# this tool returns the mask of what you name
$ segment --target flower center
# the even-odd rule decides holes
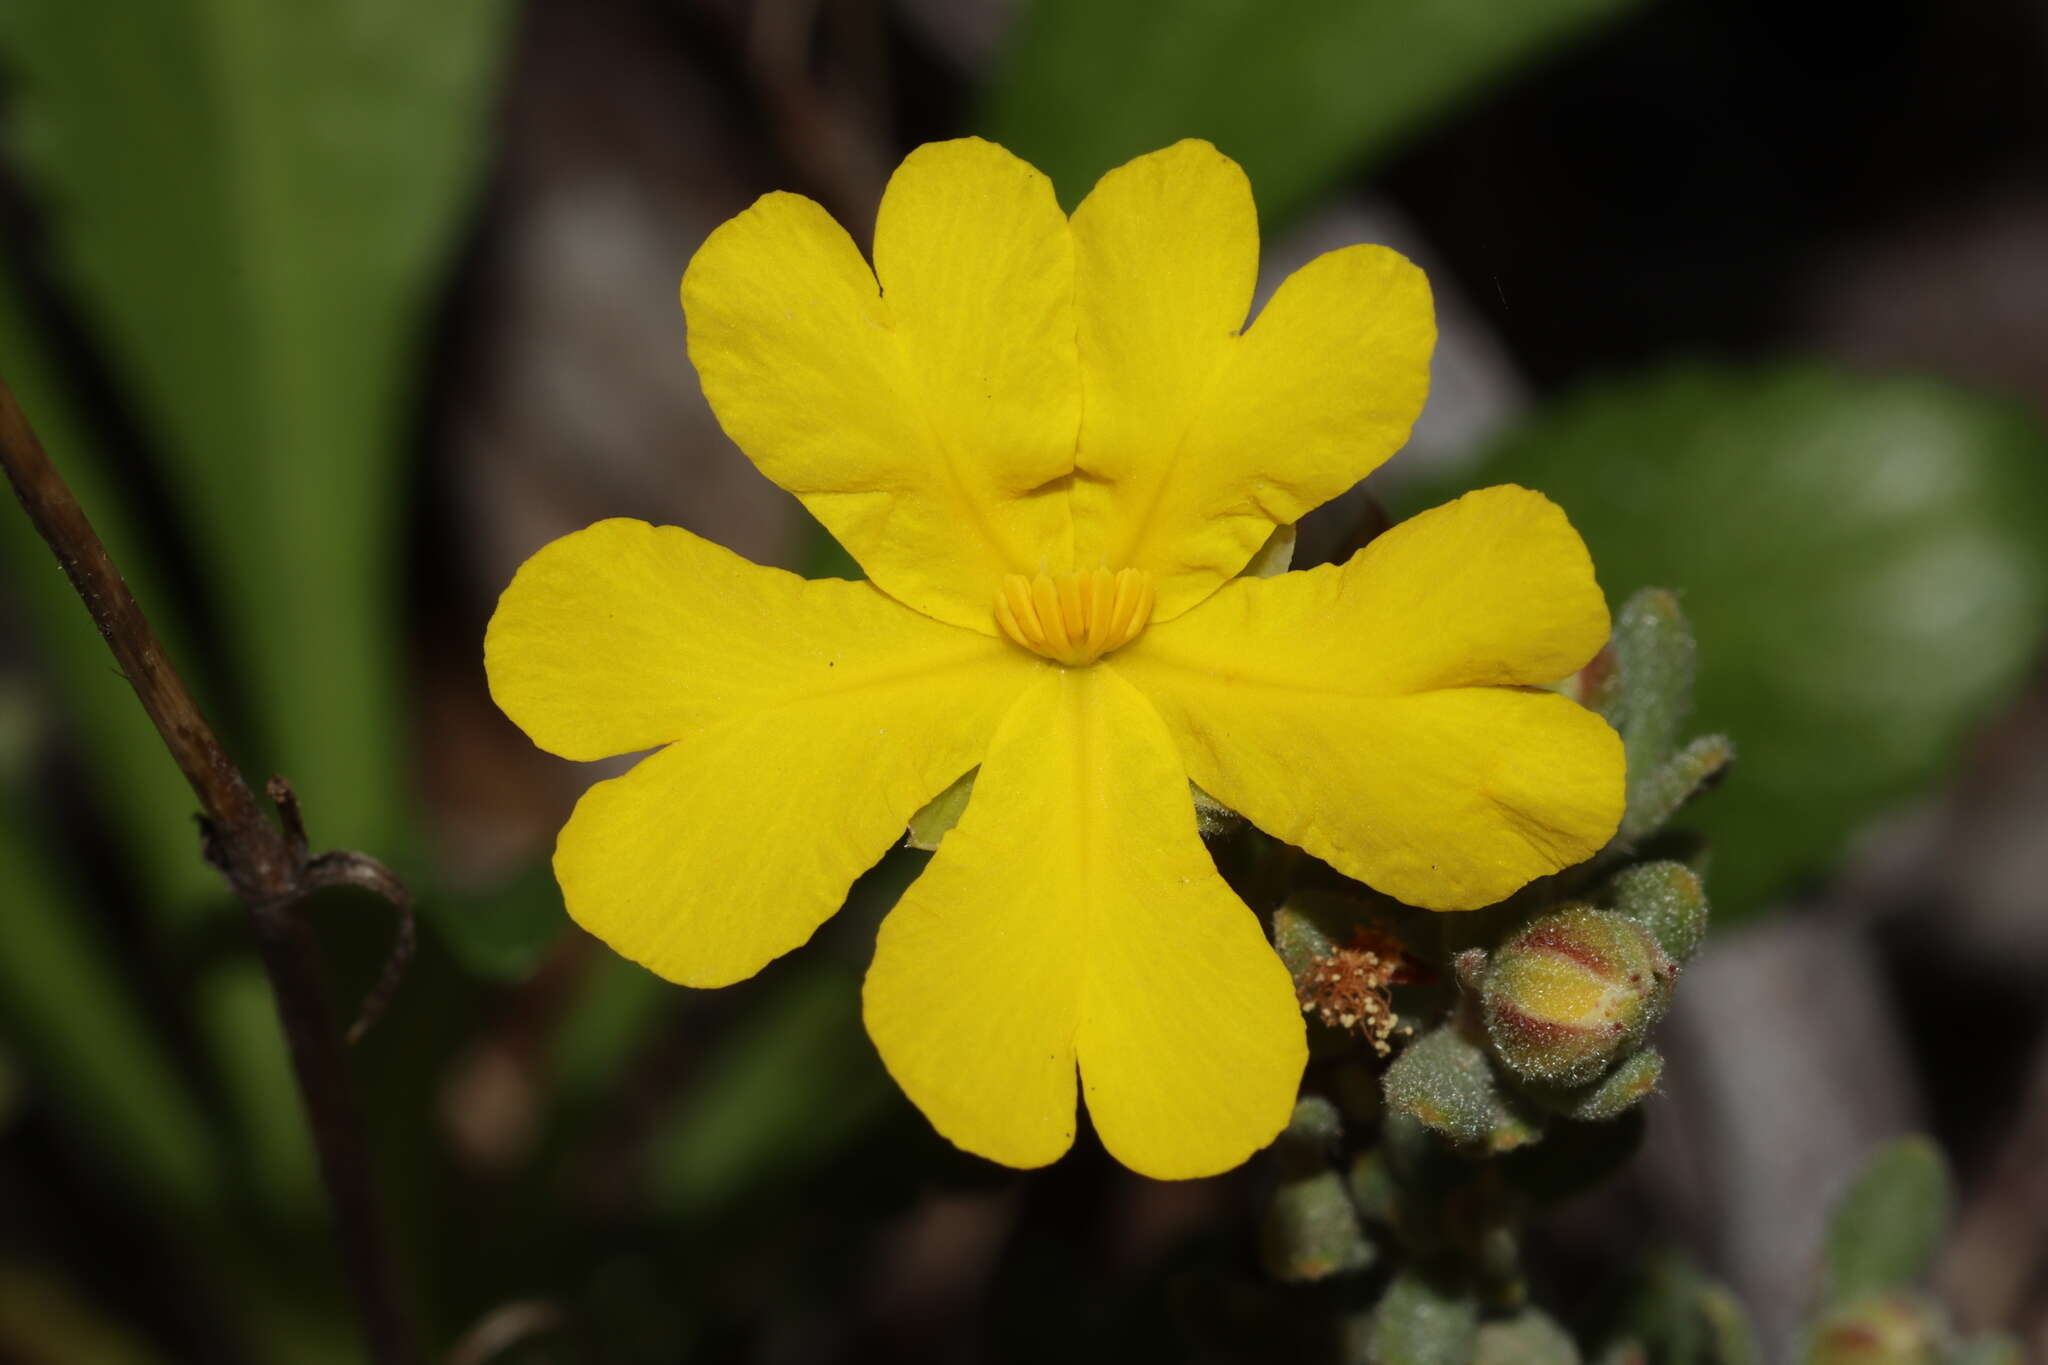
[[[1115,572],[1099,569],[1053,576],[1042,572],[1032,579],[1016,574],[1006,576],[993,606],[1000,629],[1012,642],[1068,666],[1087,664],[1134,639],[1147,625],[1155,603],[1152,576],[1148,571],[1128,568]]]

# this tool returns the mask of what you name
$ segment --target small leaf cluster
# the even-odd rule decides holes
[[[1924,1282],[1952,1218],[1952,1181],[1939,1149],[1925,1137],[1909,1137],[1883,1147],[1868,1159],[1834,1209],[1824,1244],[1821,1304],[1803,1337],[1801,1359],[1808,1365],[2019,1365],[2023,1355],[2017,1342],[1996,1333],[1967,1339],[1957,1331],[1942,1305],[1924,1291]]]

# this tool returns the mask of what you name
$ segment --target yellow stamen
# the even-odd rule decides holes
[[[1134,639],[1148,624],[1155,600],[1150,572],[1128,568],[1115,572],[1102,568],[1054,576],[1043,572],[1032,578],[1016,574],[1006,576],[993,608],[1001,632],[1013,642],[1053,660],[1071,666],[1087,664]]]

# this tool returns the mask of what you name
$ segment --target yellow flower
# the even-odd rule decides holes
[[[1621,814],[1622,750],[1603,721],[1541,685],[1572,673],[1605,641],[1608,618],[1583,545],[1552,503],[1518,487],[1486,489],[1392,529],[1347,563],[1267,578],[1236,576],[1271,534],[1361,479],[1403,442],[1425,396],[1434,317],[1422,274],[1390,250],[1360,245],[1321,256],[1288,279],[1247,328],[1256,271],[1257,221],[1243,172],[1206,143],[1184,142],[1110,172],[1068,219],[1044,176],[994,145],[967,139],[919,148],[894,174],[878,213],[871,270],[850,237],[810,200],[773,193],[711,234],[681,283],[691,358],[724,429],[766,475],[798,496],[863,565],[868,582],[809,581],[751,564],[682,530],[614,519],[560,539],[526,562],[504,595],[485,641],[493,697],[539,746],[574,760],[659,750],[584,796],[560,837],[554,867],[576,921],[661,976],[699,987],[736,982],[807,939],[924,803],[979,764],[969,808],[883,925],[864,991],[865,1022],[886,1066],[939,1132],[963,1148],[1018,1167],[1054,1161],[1076,1132],[1076,1073],[1101,1141],[1127,1166],[1157,1177],[1194,1177],[1235,1166],[1285,1125],[1305,1060],[1304,1026],[1289,976],[1199,840],[1189,779],[1277,837],[1406,902],[1445,911],[1485,905],[1600,848]]]

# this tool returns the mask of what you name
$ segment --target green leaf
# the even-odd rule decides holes
[[[1591,391],[1507,439],[1468,477],[1473,483],[1522,482],[1559,501],[1589,543],[1603,584],[1618,597],[1650,583],[1678,586],[1699,642],[1698,724],[1734,737],[1745,755],[1740,776],[1689,814],[1714,840],[1713,894],[1723,921],[1752,912],[1799,874],[1821,871],[1851,831],[1898,799],[1941,778],[1970,732],[2016,691],[2036,653],[2048,606],[2048,439],[2022,410],[1928,382],[1855,378],[1812,369],[1752,372],[1691,368]]]
[[[425,328],[449,249],[484,163],[480,153],[509,6],[502,0],[293,0],[168,0],[124,9],[119,24],[66,0],[16,0],[0,9],[0,55],[10,74],[20,168],[48,214],[57,259],[172,464],[165,483],[181,497],[238,666],[262,712],[249,767],[286,772],[303,796],[316,842],[392,850],[405,819],[398,639],[406,443]]]
[[[1670,759],[1635,780],[1632,773],[1627,811],[1617,837],[1624,846],[1631,846],[1664,828],[1689,803],[1722,781],[1735,757],[1734,746],[1726,736],[1715,734],[1694,739]]]
[[[1606,1076],[1579,1090],[1543,1098],[1565,1116],[1580,1121],[1594,1123],[1612,1121],[1630,1110],[1654,1093],[1662,1075],[1664,1061],[1656,1049],[1646,1047],[1621,1060]]]
[[[253,956],[228,960],[213,968],[196,984],[195,1005],[200,1030],[208,1042],[247,1166],[245,1179],[268,1214],[279,1221],[316,1222],[326,1209],[309,1128],[299,1100],[288,1048],[277,1019],[276,1006],[268,980]]]
[[[1631,596],[1615,615],[1607,655],[1590,668],[1587,704],[1600,712],[1620,734],[1625,746],[1631,807],[1641,779],[1671,758],[1692,708],[1697,668],[1697,645],[1674,592],[1647,587]]]
[[[548,1072],[567,1100],[582,1101],[606,1092],[618,1085],[647,1034],[655,1027],[666,1009],[688,998],[671,984],[632,961],[605,951],[588,966],[548,1048]]]
[[[1616,839],[1626,849],[1658,831],[1687,803],[1717,782],[1733,759],[1733,747],[1724,736],[1706,736],[1679,749],[1679,737],[1693,709],[1697,644],[1674,593],[1650,587],[1634,593],[1616,614],[1609,648],[1586,671],[1586,703],[1607,718],[1623,738],[1627,765],[1627,809]]]
[[[1368,1358],[1372,1365],[1470,1365],[1476,1348],[1478,1332],[1477,1306],[1469,1293],[1411,1270],[1395,1277],[1373,1315]]]
[[[1826,1302],[1838,1304],[1879,1292],[1907,1288],[1922,1276],[1940,1245],[1951,1215],[1953,1195],[1947,1166],[1938,1148],[1926,1137],[1908,1137],[1888,1145],[1869,1158],[1833,1212],[1825,1244]]]
[[[1288,218],[1340,177],[1390,152],[1402,137],[1512,68],[1596,20],[1627,8],[1628,0],[1468,0],[1457,5],[1311,0],[1276,5],[1257,0],[1202,0],[1196,4],[1165,5],[1113,0],[1040,0],[1023,19],[1019,36],[995,80],[981,130],[1049,173],[1070,207],[1108,168],[1187,136],[1208,138],[1246,167],[1268,224]]]

